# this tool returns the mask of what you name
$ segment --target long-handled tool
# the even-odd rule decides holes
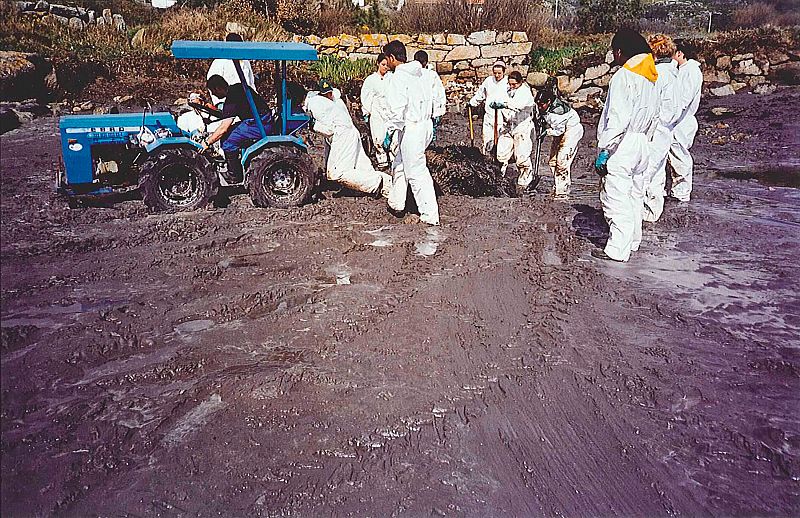
[[[497,160],[497,147],[499,139],[499,130],[498,126],[499,110],[494,108],[494,120],[493,139],[493,143],[492,154],[495,160]]]
[[[535,159],[533,166],[533,176],[531,184],[534,189],[540,180],[539,170],[541,154],[541,150],[545,135],[544,121],[540,119],[535,125],[537,136]]]
[[[474,132],[472,116],[472,112],[471,105],[468,105],[468,113],[469,125],[471,144],[472,147],[475,147],[474,136]]]

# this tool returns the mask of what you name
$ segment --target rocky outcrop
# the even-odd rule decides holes
[[[127,27],[122,14],[113,14],[110,9],[105,9],[99,14],[95,11],[86,8],[49,3],[43,0],[38,1],[17,1],[11,2],[21,13],[43,19],[51,19],[77,30],[82,30],[93,25],[101,26],[105,25],[113,27],[120,31],[125,31]]]
[[[54,69],[51,63],[37,54],[11,51],[0,51],[0,100],[20,100],[32,98],[46,99],[52,97],[58,87]]]

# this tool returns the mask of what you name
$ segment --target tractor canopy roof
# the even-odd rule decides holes
[[[314,61],[318,59],[317,52],[315,48],[308,44],[293,42],[240,42],[175,40],[172,45],[171,49],[175,58],[182,59],[220,59],[245,60],[294,61]]]

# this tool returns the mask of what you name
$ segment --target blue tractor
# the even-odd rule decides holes
[[[60,122],[64,171],[57,174],[57,189],[74,200],[84,195],[97,195],[139,189],[144,201],[152,210],[170,212],[194,210],[204,207],[217,195],[220,186],[232,185],[226,178],[227,165],[224,158],[214,153],[201,153],[204,133],[182,131],[170,112],[152,113],[140,113],[61,117]],[[317,52],[312,46],[300,43],[192,41],[174,41],[172,47],[173,55],[179,59],[229,59],[233,61],[241,83],[246,84],[239,60],[267,60],[276,62],[276,105],[272,114],[273,125],[269,131],[263,125],[251,93],[244,90],[262,137],[241,151],[242,170],[245,174],[238,186],[246,188],[255,206],[285,208],[300,205],[308,201],[317,182],[315,167],[298,132],[309,120],[299,107],[300,102],[287,91],[287,61],[317,61]]]

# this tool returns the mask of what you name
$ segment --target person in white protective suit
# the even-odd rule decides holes
[[[335,93],[329,82],[324,79],[320,81],[318,92],[308,92],[303,108],[313,119],[313,130],[323,135],[326,143],[325,152],[325,166],[327,178],[353,190],[387,197],[391,183],[391,177],[374,169],[362,145],[360,133],[354,124],[345,104],[340,99],[335,99]]]
[[[369,123],[370,134],[376,150],[376,158],[378,167],[389,167],[389,158],[382,146],[386,131],[386,121],[388,114],[388,107],[386,103],[386,89],[392,74],[389,69],[385,54],[380,53],[377,58],[377,70],[365,79],[361,89],[360,96],[364,121]]]
[[[432,120],[433,124],[433,132],[432,141],[435,141],[437,130],[446,111],[446,95],[443,83],[437,72],[428,68],[428,53],[422,50],[418,50],[414,56],[414,60],[421,64],[423,77],[430,85],[432,90],[433,114]]]
[[[513,70],[507,77],[508,90],[505,99],[489,102],[489,108],[501,110],[502,127],[499,131],[496,155],[498,160],[501,164],[501,172],[504,176],[512,156],[514,158],[518,173],[517,186],[517,195],[522,195],[534,179],[531,158],[533,146],[531,135],[534,128],[535,105],[533,95],[527,83],[523,81],[521,73]]]
[[[676,122],[668,160],[673,170],[672,179],[671,195],[679,201],[689,203],[692,189],[693,161],[690,150],[699,126],[695,117],[700,101],[703,77],[699,62],[694,59],[695,55],[694,48],[684,40],[676,40],[677,50],[673,58],[678,63],[678,78],[676,84],[676,98],[680,112]]]
[[[383,48],[390,68],[394,73],[390,81],[387,96],[389,114],[383,146],[387,150],[394,147],[397,151],[392,164],[393,185],[388,202],[390,208],[396,211],[404,211],[408,187],[410,187],[420,213],[419,221],[432,225],[439,225],[439,209],[432,177],[427,167],[425,150],[432,140],[433,132],[432,118],[433,114],[432,92],[430,88],[419,88],[423,84],[422,65],[418,61],[407,62],[406,48],[402,42],[394,39]]]
[[[648,168],[645,174],[644,182],[643,221],[654,222],[658,220],[663,213],[665,193],[667,156],[672,143],[675,124],[678,115],[675,94],[675,86],[679,69],[672,57],[677,50],[671,37],[663,34],[654,34],[647,39],[655,59],[658,76],[656,83],[656,87],[659,93],[660,103],[659,119],[650,149]]]
[[[476,108],[481,102],[485,102],[486,109],[484,115],[482,128],[483,140],[482,152],[486,155],[490,154],[494,146],[495,120],[501,122],[500,114],[497,110],[490,108],[491,103],[497,101],[502,102],[507,96],[508,82],[505,76],[505,64],[501,61],[496,61],[492,68],[492,75],[486,78],[469,101],[469,105]]]
[[[540,119],[540,131],[539,138],[543,140],[546,134],[553,138],[549,155],[548,165],[554,177],[554,196],[562,198],[570,195],[571,185],[571,165],[577,153],[577,147],[584,134],[584,130],[578,113],[566,102],[558,97],[552,88],[544,88],[537,93],[536,103]]]
[[[660,102],[656,82],[658,75],[648,42],[637,32],[629,29],[621,29],[614,35],[611,45],[615,61],[621,67],[612,77],[597,132],[599,153],[595,162],[595,169],[601,177],[600,199],[603,211],[610,228],[610,234],[604,250],[592,250],[593,257],[623,262],[628,261],[632,251],[637,251],[641,238],[641,230],[644,190],[643,179],[648,166],[651,142],[658,121]]]
[[[235,67],[233,60],[223,59],[214,59],[207,73],[207,80],[214,75],[220,75],[230,85],[241,83],[241,81]],[[257,92],[253,70],[249,60],[240,60],[240,65],[247,85]],[[231,42],[239,42],[243,41],[241,35],[234,33],[229,33],[226,37],[226,41]],[[214,106],[221,110],[224,102],[224,98],[218,98],[212,94],[211,99]]]

